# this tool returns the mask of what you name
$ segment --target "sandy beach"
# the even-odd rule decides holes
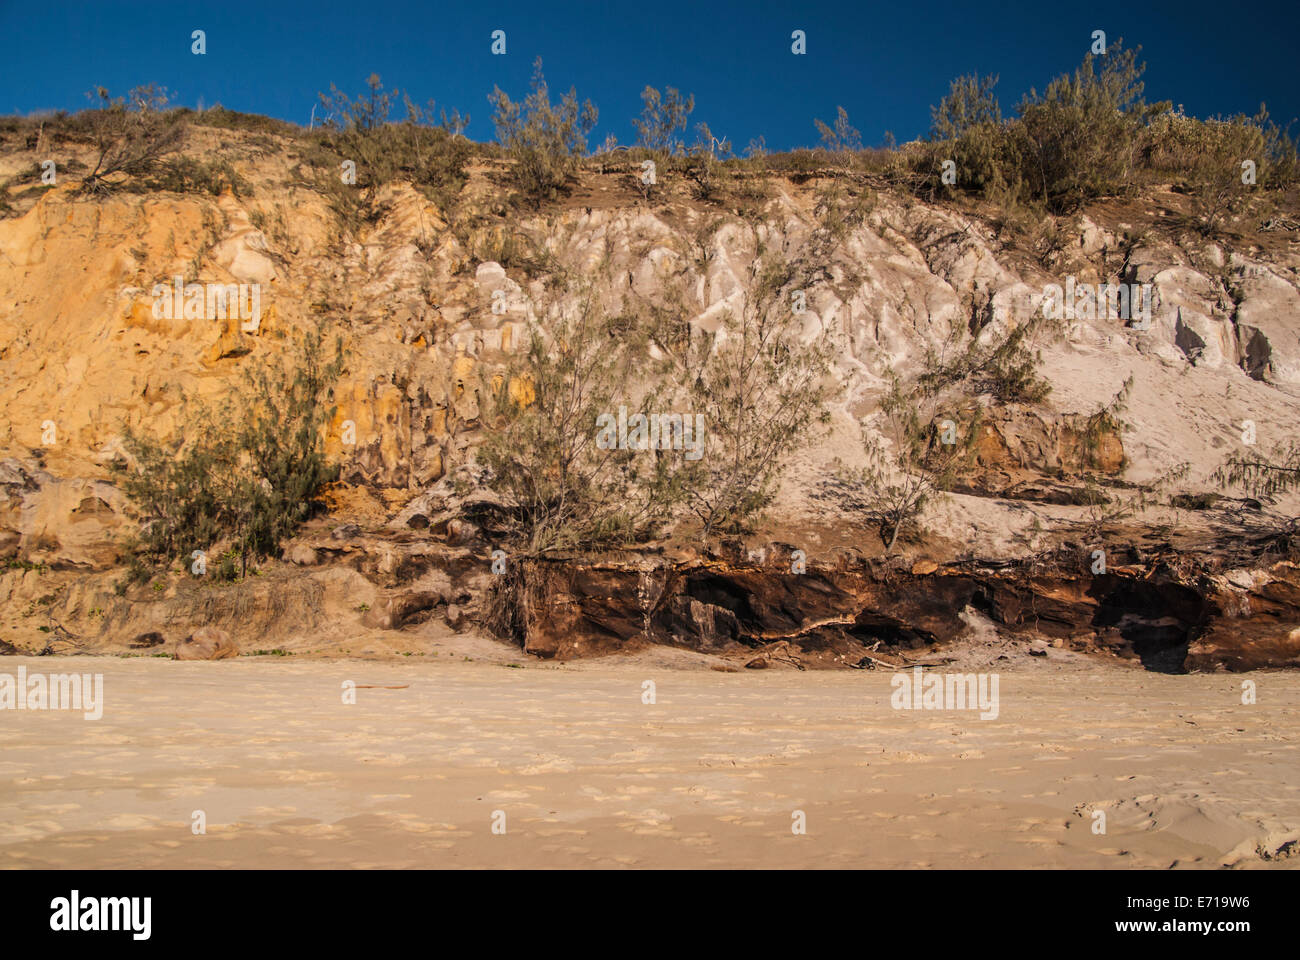
[[[105,702],[102,720],[67,711],[0,711],[0,865],[6,868],[726,867],[1235,868],[1300,866],[1300,767],[1295,720],[1300,703],[1300,675],[1279,673],[1165,676],[1126,667],[1018,666],[1001,674],[998,717],[981,721],[977,712],[893,709],[889,672],[715,671],[666,653],[562,665],[452,655],[376,661],[249,657],[214,663],[112,657],[4,658],[0,673],[103,673]],[[1256,683],[1258,703],[1242,704],[1242,679]],[[1094,833],[1096,810],[1106,813],[1106,833]],[[207,832],[194,833],[195,812],[202,811]]]

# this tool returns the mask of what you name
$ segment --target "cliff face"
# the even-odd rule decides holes
[[[347,595],[320,625],[344,621],[382,632],[449,605],[475,612],[485,590],[490,536],[459,519],[450,481],[468,478],[486,386],[524,342],[527,321],[549,297],[544,263],[600,286],[613,312],[656,306],[681,312],[697,330],[716,331],[745,294],[749,267],[763,249],[817,264],[820,278],[806,290],[806,335],[830,329],[840,345],[831,433],[794,459],[759,539],[795,543],[816,567],[835,567],[847,549],[879,553],[819,488],[833,461],[860,462],[857,418],[875,408],[887,367],[914,374],[926,354],[970,330],[994,339],[1042,312],[1049,285],[1151,285],[1149,330],[1083,315],[1038,344],[1051,393],[1041,405],[988,408],[977,443],[977,469],[924,517],[931,535],[910,553],[937,563],[1006,562],[1063,546],[1087,553],[1079,528],[1090,517],[1080,478],[1084,423],[1133,378],[1124,427],[1093,438],[1095,468],[1118,483],[1147,483],[1187,464],[1168,493],[1201,494],[1225,456],[1241,448],[1248,420],[1263,447],[1290,437],[1300,409],[1300,240],[1283,229],[1216,244],[1168,229],[1180,199],[1173,193],[1098,205],[1077,218],[1059,249],[1035,252],[979,214],[873,191],[863,219],[828,240],[819,226],[817,184],[773,180],[762,215],[744,218],[682,197],[646,204],[615,174],[586,173],[565,203],[533,213],[493,214],[499,168],[475,167],[455,216],[401,182],[381,189],[376,222],[344,240],[325,199],[291,175],[296,145],[271,137],[196,129],[187,150],[230,159],[248,185],[239,195],[119,194],[95,202],[74,198],[74,182],[52,187],[21,215],[0,221],[0,550],[11,566],[0,587],[6,639],[38,645],[33,608],[87,643],[121,643],[137,630],[218,612],[237,625],[234,599],[141,611],[188,595],[182,582],[151,596],[114,594],[111,586],[135,520],[108,472],[126,425],[167,437],[183,429],[187,401],[229,395],[249,359],[282,352],[290,330],[318,329],[344,339],[347,366],[335,390],[325,449],[341,466],[341,481],[326,494],[331,516],[307,529],[277,576],[310,580],[301,596],[342,589]],[[1292,582],[1276,550],[1230,555],[1224,543],[1273,514],[1294,516],[1295,502],[1285,499],[1259,510],[1235,500],[1203,511],[1165,508],[1107,536],[1108,550],[1134,549],[1154,530],[1182,554],[1208,558],[1194,611],[1177,614],[1197,666],[1228,662],[1226,631],[1206,626],[1267,582]],[[156,317],[154,286],[182,282],[259,285],[259,321]],[[628,607],[616,636],[672,642],[719,629],[692,628],[701,599],[686,588],[648,632]],[[862,637],[863,610],[903,602],[839,583],[841,606],[795,604],[790,637],[821,616],[846,617]],[[930,611],[959,630],[958,613],[1001,596],[989,580],[948,573]],[[1295,662],[1289,593],[1281,591],[1269,657],[1243,657],[1247,664]],[[771,642],[772,627],[714,602],[738,643]],[[1061,615],[1091,623],[1106,599],[1081,580],[1067,588],[1076,595]],[[428,601],[399,601],[397,616],[376,622],[374,608],[422,591]],[[588,592],[610,598],[630,587],[596,580]],[[904,632],[938,642],[950,633],[909,624]],[[535,638],[579,629],[538,623]],[[263,632],[280,629],[270,600]],[[6,169],[31,161],[10,155]]]

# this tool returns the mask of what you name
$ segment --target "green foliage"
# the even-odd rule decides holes
[[[1002,337],[973,337],[964,350],[951,359],[946,359],[933,351],[927,351],[926,367],[918,380],[923,391],[938,392],[959,384],[971,395],[990,394],[1003,403],[1039,403],[1050,393],[1051,385],[1036,373],[1042,357],[1031,344],[1047,322],[1037,316],[1018,326]]]
[[[445,210],[450,210],[467,179],[465,169],[473,147],[462,133],[470,118],[454,110],[450,115],[443,109],[440,121],[434,122],[434,101],[421,108],[400,90],[385,91],[380,76],[373,74],[367,80],[367,92],[354,99],[331,85],[330,95],[320,94],[320,100],[328,112],[316,142],[325,152],[316,156],[326,166],[320,185],[346,230],[355,232],[363,222],[375,222],[382,213],[377,204],[377,192],[384,184],[406,179]],[[356,184],[344,184],[339,172],[342,160],[355,163]],[[391,112],[400,99],[406,114],[401,122],[391,120]]]
[[[697,200],[717,201],[729,185],[733,183],[734,177],[725,164],[733,151],[729,140],[716,138],[707,123],[701,122],[696,125],[697,140],[692,148],[684,169],[685,175],[695,183]]]
[[[496,87],[488,99],[494,106],[493,120],[499,142],[514,162],[513,175],[515,182],[525,195],[535,201],[553,198],[567,186],[568,180],[577,170],[578,159],[586,153],[586,138],[597,123],[598,111],[589,100],[579,103],[575,89],[571,88],[557,104],[552,104],[542,69],[542,61],[538,56],[535,66],[531,93],[521,102],[513,102],[505,92]]]
[[[1265,190],[1282,188],[1295,181],[1297,170],[1296,144],[1271,120],[1263,104],[1254,117],[1239,115],[1225,119],[1196,120],[1177,112],[1167,112],[1153,119],[1143,161],[1151,168],[1175,180],[1178,188],[1191,195],[1196,226],[1206,236],[1217,234],[1226,219],[1246,209],[1255,193]],[[1243,162],[1253,163],[1257,186],[1243,182]]]
[[[219,159],[201,160],[185,154],[161,160],[154,176],[146,183],[150,189],[165,190],[180,193],[197,193],[217,196],[229,187],[237,197],[247,195],[250,191],[249,186],[228,161]]]
[[[1277,445],[1266,454],[1255,452],[1231,455],[1214,475],[1214,479],[1224,488],[1234,487],[1243,489],[1252,496],[1273,498],[1300,488],[1300,442],[1286,441]]]
[[[537,557],[558,551],[614,546],[647,538],[684,508],[700,520],[704,534],[744,531],[770,501],[793,452],[814,441],[828,418],[826,400],[837,386],[829,375],[832,350],[827,333],[802,342],[802,322],[789,309],[788,287],[795,275],[792,265],[767,258],[754,264],[748,296],[715,335],[693,335],[683,309],[651,307],[635,315],[607,317],[590,291],[583,292],[577,309],[561,310],[558,300],[543,312],[550,318],[533,326],[528,349],[495,387],[487,437],[477,456],[489,469],[491,485],[508,503],[510,537],[521,557]],[[658,447],[613,450],[608,431],[621,406],[626,408],[630,446],[635,446],[635,414],[672,414],[686,424],[691,436],[660,434]]]
[[[939,105],[931,108],[931,121],[930,140],[935,141],[957,141],[973,128],[989,124],[998,125],[1002,120],[1000,105],[993,91],[998,81],[998,76],[965,75],[951,81],[949,93],[941,100]]]
[[[671,86],[667,88],[665,98],[658,89],[647,85],[642,92],[643,109],[640,119],[633,119],[632,123],[638,134],[637,146],[656,153],[667,155],[680,155],[684,149],[684,143],[678,137],[678,133],[686,130],[694,104],[693,94],[683,99],[679,91]]]
[[[371,74],[367,79],[367,91],[354,99],[331,84],[329,95],[318,94],[322,106],[331,112],[325,122],[336,130],[364,135],[375,132],[387,124],[392,106],[397,102],[401,92],[397,90],[385,92],[379,74]]]
[[[102,194],[110,191],[114,183],[107,178],[119,173],[134,176],[151,173],[164,155],[180,147],[185,121],[177,112],[166,110],[169,98],[166,90],[151,84],[132,89],[126,98],[112,98],[106,88],[100,86],[93,94],[99,99],[99,108],[87,112],[86,123],[95,154],[95,164],[83,181],[80,192],[84,194]]]
[[[850,125],[847,111],[841,106],[837,106],[837,115],[833,127],[818,119],[814,119],[814,124],[826,149],[836,153],[861,151],[862,141],[859,131]]]
[[[950,489],[970,461],[981,420],[978,408],[969,416],[963,435],[957,436],[957,421],[941,419],[943,409],[956,406],[959,381],[948,379],[932,354],[923,373],[914,384],[906,385],[892,368],[884,372],[890,386],[882,398],[875,418],[860,423],[866,465],[857,469],[840,469],[824,487],[840,495],[842,507],[877,525],[886,554],[891,553],[901,533],[915,521],[935,497]]]
[[[833,180],[818,188],[815,195],[814,214],[817,219],[817,226],[811,239],[811,245],[818,260],[824,262],[830,258],[833,248],[846,240],[850,232],[863,224],[874,208],[877,200],[875,193],[869,188],[849,188],[837,180]]]
[[[828,400],[839,388],[830,372],[835,350],[828,329],[805,341],[802,318],[793,312],[791,295],[798,275],[797,266],[772,254],[754,260],[737,307],[723,317],[718,334],[693,336],[678,316],[662,315],[652,336],[688,412],[703,415],[707,437],[701,459],[682,463],[676,477],[691,510],[701,522],[705,538],[715,532],[744,533],[773,498],[792,455],[815,441],[829,422]]]
[[[1122,50],[1118,41],[1101,60],[1100,71],[1091,51],[1072,76],[1061,76],[1052,81],[1041,97],[1033,90],[1020,102],[1018,132],[1024,133],[1026,161],[1022,173],[1036,193],[1056,212],[1066,212],[1092,198],[1126,192],[1131,183],[1146,124],[1152,115],[1168,108],[1169,104],[1149,105],[1144,101],[1141,77],[1146,66],[1137,61],[1138,50]]]
[[[1082,465],[1085,469],[1094,470],[1100,469],[1099,455],[1102,438],[1108,435],[1119,435],[1127,425],[1122,418],[1135,380],[1131,375],[1123,383],[1115,395],[1088,418],[1081,436],[1082,456]]]
[[[1085,485],[1080,498],[1087,507],[1079,528],[1084,543],[1095,543],[1101,540],[1107,528],[1115,524],[1134,519],[1151,509],[1173,500],[1166,494],[1173,485],[1183,481],[1190,470],[1190,462],[1181,462],[1154,480],[1138,486],[1125,489],[1105,489],[1091,476],[1085,477]]]
[[[320,434],[334,411],[323,404],[328,389],[342,368],[341,343],[333,361],[323,362],[320,337],[309,335],[287,365],[269,361],[247,369],[241,389],[218,406],[196,404],[178,443],[143,435],[127,427],[122,444],[132,463],[117,465],[124,492],[135,502],[142,516],[141,536],[144,555],[156,563],[188,558],[193,550],[211,551],[217,543],[229,543],[246,565],[249,558],[272,555],[310,513],[313,498],[322,485],[334,479],[338,469],[325,464]]]
[[[1041,95],[1032,90],[1020,102],[1016,117],[1003,120],[994,91],[997,77],[962,76],[953,81],[949,92],[933,110],[929,142],[908,152],[911,173],[899,178],[913,189],[937,192],[943,164],[950,159],[956,167],[956,187],[1000,205],[1014,221],[1017,209],[1056,214],[1068,213],[1097,198],[1130,194],[1144,184],[1172,179],[1192,196],[1196,226],[1207,234],[1217,231],[1226,217],[1246,207],[1252,190],[1241,182],[1242,161],[1254,161],[1260,188],[1276,190],[1293,183],[1299,170],[1295,142],[1270,120],[1263,106],[1257,116],[1201,121],[1171,110],[1170,103],[1147,104],[1144,98],[1139,50],[1123,50],[1117,41],[1103,58],[1088,54],[1075,72],[1055,78]]]
[[[1001,402],[1034,404],[1043,401],[1052,389],[1050,383],[1038,376],[1037,369],[1042,357],[1026,343],[1033,331],[1033,324],[1025,324],[1018,327],[989,350],[975,368],[980,385]]]
[[[1039,354],[1029,347],[1042,321],[1037,320],[1018,326],[1003,337],[973,336],[963,349],[955,350],[965,332],[957,327],[940,350],[928,349],[922,369],[914,381],[907,385],[891,367],[884,372],[889,385],[873,418],[861,423],[866,467],[840,470],[825,486],[840,497],[845,508],[877,525],[888,555],[903,530],[914,524],[927,505],[954,485],[971,461],[983,416],[974,399],[987,394],[1001,402],[1033,403],[1043,400],[1051,386],[1038,376]]]
[[[205,110],[195,111],[184,110],[189,116],[189,122],[197,126],[291,137],[297,137],[303,132],[301,127],[273,117],[244,113],[227,109],[219,103]]]
[[[652,397],[633,404],[625,393],[638,368],[646,363],[644,339],[631,336],[626,324],[605,314],[592,291],[578,291],[578,307],[564,310],[558,300],[544,309],[548,323],[531,322],[527,350],[514,360],[491,392],[486,436],[476,456],[489,470],[489,484],[507,503],[506,526],[510,543],[520,556],[539,557],[555,552],[616,546],[646,536],[667,512],[670,487],[661,482],[661,460],[629,450],[603,449],[597,442],[597,420],[625,405],[637,410],[649,409]]]

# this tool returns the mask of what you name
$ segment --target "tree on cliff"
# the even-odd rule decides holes
[[[489,486],[506,501],[504,521],[513,550],[526,557],[537,557],[557,552],[616,546],[643,538],[668,517],[670,486],[664,482],[665,461],[622,443],[605,443],[598,425],[604,417],[618,417],[626,424],[626,408],[641,414],[655,406],[654,393],[631,394],[639,372],[646,367],[645,340],[620,318],[608,316],[594,290],[558,292],[540,311],[546,322],[529,323],[527,346],[494,382],[485,423],[485,436],[476,457],[489,469]]]
[[[798,288],[798,266],[777,255],[766,254],[760,246],[734,307],[720,317],[716,333],[695,329],[678,318],[665,317],[652,335],[659,353],[666,358],[666,374],[680,386],[689,415],[702,415],[706,431],[703,455],[695,461],[686,460],[677,467],[678,480],[689,508],[701,522],[706,539],[715,532],[738,533],[750,529],[756,516],[771,502],[792,456],[815,441],[829,421],[828,401],[840,388],[831,371],[835,348],[829,328],[805,332],[805,291]]]
[[[579,104],[575,88],[571,88],[558,103],[551,103],[548,87],[542,71],[542,61],[539,56],[535,62],[531,93],[521,102],[513,102],[506,93],[495,87],[488,99],[494,106],[493,121],[499,141],[514,161],[513,177],[525,194],[535,201],[554,198],[567,184],[569,178],[577,169],[578,159],[586,153],[586,138],[597,123],[598,111],[589,99]]]
[[[309,514],[317,491],[337,475],[337,467],[326,464],[321,436],[334,411],[325,405],[326,393],[342,368],[341,343],[333,360],[325,362],[319,335],[309,334],[286,362],[266,361],[246,368],[242,384],[218,405],[197,403],[175,442],[125,429],[122,445],[132,462],[115,464],[124,491],[140,510],[142,547],[146,559],[155,563],[187,562],[193,550],[209,552],[223,544],[238,556],[246,572],[248,560],[272,555]]]
[[[362,221],[375,222],[384,211],[377,201],[380,188],[394,180],[407,180],[448,211],[466,179],[465,168],[471,152],[470,144],[461,135],[470,117],[442,109],[440,123],[434,120],[435,101],[421,107],[400,89],[385,91],[380,75],[372,74],[367,78],[367,92],[352,98],[331,84],[330,93],[317,95],[328,116],[320,129],[311,135],[321,145],[329,148],[339,160],[355,163],[355,182],[344,182],[337,162],[328,163],[319,184],[344,226],[355,231]],[[390,116],[400,98],[407,116],[399,123]]]
[[[694,95],[684,98],[676,88],[668,87],[664,97],[658,89],[647,85],[642,92],[643,109],[641,119],[633,119],[632,123],[638,134],[637,146],[652,152],[668,155],[678,155],[684,150],[684,144],[677,135],[685,130],[694,107]]]
[[[105,87],[98,87],[93,95],[99,100],[99,108],[87,111],[95,158],[94,165],[82,183],[81,193],[102,194],[112,189],[112,181],[107,179],[117,173],[135,176],[151,172],[163,155],[180,148],[184,122],[177,112],[168,110],[169,96],[165,89],[150,84],[132,89],[126,98],[113,98]]]
[[[991,330],[957,349],[964,331],[958,326],[939,350],[927,350],[923,368],[913,383],[905,384],[890,366],[884,374],[889,386],[874,417],[860,424],[867,465],[854,469],[841,469],[825,485],[828,491],[839,495],[843,507],[878,525],[887,554],[893,551],[901,532],[916,520],[934,498],[951,489],[970,462],[982,422],[981,407],[972,400],[982,395],[1003,403],[1037,403],[1046,397],[1051,386],[1037,374],[1040,357],[1032,344],[1043,323],[1030,320],[1001,335]]]

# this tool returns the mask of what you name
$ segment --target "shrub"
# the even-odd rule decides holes
[[[1032,321],[1014,329],[1003,339],[984,352],[975,363],[973,378],[980,388],[986,390],[1002,403],[1020,403],[1031,404],[1041,402],[1051,391],[1050,383],[1038,376],[1037,369],[1041,359],[1040,354],[1030,347],[1029,341],[1037,326]]]
[[[696,125],[697,141],[691,150],[684,168],[686,176],[696,184],[696,198],[706,201],[717,201],[725,185],[732,179],[725,164],[732,151],[729,139],[716,139],[707,123],[701,122]]]
[[[528,348],[509,365],[492,392],[484,439],[477,457],[489,470],[489,486],[506,500],[505,530],[515,550],[523,557],[540,557],[554,552],[615,546],[645,536],[666,513],[668,486],[656,481],[661,467],[657,459],[626,450],[604,449],[596,442],[598,418],[624,404],[640,410],[627,396],[628,385],[637,369],[645,363],[644,340],[630,335],[626,324],[605,314],[592,291],[582,291],[576,308],[565,309],[558,298],[541,311],[548,323],[531,321]]]
[[[973,128],[989,125],[998,126],[1002,121],[1000,105],[993,91],[998,81],[998,76],[965,75],[951,81],[949,93],[940,101],[939,105],[931,107],[931,127],[929,140],[934,141],[956,141]]]
[[[791,291],[797,275],[796,266],[775,256],[763,256],[760,248],[736,308],[725,317],[717,335],[695,335],[676,317],[665,315],[653,339],[682,388],[687,411],[704,416],[705,440],[701,459],[684,463],[676,477],[689,508],[701,522],[706,539],[714,532],[737,533],[751,529],[756,516],[770,503],[792,454],[813,442],[829,421],[827,402],[838,387],[830,373],[835,350],[828,330],[805,342],[801,317],[793,312]]]
[[[815,195],[814,214],[817,220],[817,225],[811,238],[811,247],[819,263],[828,262],[835,246],[845,241],[851,232],[861,226],[874,208],[877,195],[869,188],[853,189],[845,186],[838,180],[833,180],[818,189]]]
[[[1234,487],[1241,488],[1253,496],[1271,498],[1300,488],[1300,444],[1293,442],[1284,442],[1277,445],[1266,454],[1254,453],[1232,455],[1215,473],[1214,478],[1224,488]]]
[[[137,504],[142,516],[141,536],[145,555],[156,563],[188,558],[194,549],[210,550],[217,542],[232,542],[246,566],[249,558],[272,555],[311,511],[313,498],[322,485],[334,479],[338,469],[325,464],[320,433],[334,412],[323,405],[327,390],[342,367],[341,342],[334,361],[323,363],[319,335],[309,335],[286,364],[267,362],[246,371],[242,392],[218,406],[196,405],[178,443],[142,435],[127,427],[122,443],[133,464],[117,463],[124,492]]]
[[[185,154],[161,161],[156,174],[147,183],[148,188],[184,193],[203,193],[219,196],[228,186],[237,197],[249,193],[249,186],[228,161],[215,159],[209,160],[199,160]]]
[[[1081,466],[1086,470],[1095,471],[1102,469],[1101,450],[1103,439],[1108,436],[1117,436],[1129,425],[1121,418],[1127,407],[1134,381],[1131,375],[1123,383],[1119,391],[1088,418],[1080,435],[1081,457]]]
[[[195,125],[221,129],[294,137],[303,133],[302,128],[292,123],[271,117],[234,111],[217,104],[205,110],[195,111],[183,110],[188,116],[189,122]]]
[[[1204,121],[1175,112],[1162,113],[1152,121],[1144,151],[1144,162],[1152,169],[1178,180],[1182,189],[1191,195],[1196,226],[1207,236],[1217,232],[1226,218],[1246,208],[1253,192],[1285,186],[1295,178],[1297,167],[1295,143],[1270,119],[1264,104],[1254,117],[1239,115],[1225,119],[1214,118]],[[1255,163],[1256,186],[1243,183],[1243,160]]]
[[[567,186],[569,177],[577,171],[578,159],[586,153],[586,138],[597,123],[598,111],[589,99],[580,105],[575,91],[572,87],[557,104],[551,104],[540,57],[535,62],[532,91],[521,103],[512,102],[506,93],[495,87],[489,98],[495,109],[493,120],[499,142],[514,162],[513,176],[524,194],[535,201],[553,198]]]
[[[1169,108],[1169,104],[1146,105],[1141,78],[1146,66],[1137,61],[1139,50],[1122,50],[1118,40],[1104,57],[1099,71],[1091,51],[1073,75],[1054,79],[1040,97],[1033,89],[1020,103],[1018,129],[1027,141],[1021,174],[1054,212],[1067,212],[1096,197],[1119,194],[1131,187],[1144,127],[1152,115]]]
[[[1241,182],[1241,161],[1254,160],[1260,187],[1273,190],[1294,183],[1298,168],[1295,143],[1269,119],[1263,107],[1258,115],[1201,121],[1171,110],[1169,102],[1149,104],[1144,100],[1142,77],[1145,67],[1138,59],[1139,50],[1123,50],[1118,43],[1099,62],[1089,53],[1077,71],[1055,78],[1041,96],[1032,90],[1021,100],[1016,118],[1003,120],[992,91],[997,79],[969,76],[953,81],[949,94],[933,111],[930,143],[912,155],[913,170],[933,192],[942,160],[955,160],[958,188],[975,192],[1005,208],[1037,208],[1051,214],[1066,214],[1092,199],[1129,193],[1156,178],[1172,179],[1192,196],[1196,222],[1203,232],[1213,233],[1228,215],[1243,208],[1249,193]]]
[[[465,168],[473,147],[461,134],[470,119],[455,110],[449,115],[443,109],[440,123],[434,123],[434,101],[421,108],[400,90],[384,91],[381,78],[373,73],[367,80],[367,92],[353,99],[332,85],[330,95],[319,94],[322,104],[330,111],[315,142],[328,149],[328,158],[318,156],[328,167],[320,186],[346,229],[354,230],[363,222],[373,222],[382,214],[376,205],[377,191],[386,183],[405,178],[446,210],[450,209],[466,180]],[[356,164],[356,184],[344,184],[339,174],[340,162],[348,159]],[[406,116],[401,122],[393,122],[389,116],[400,97]]]
[[[643,109],[640,119],[633,119],[632,123],[638,134],[637,146],[656,153],[668,155],[680,155],[684,149],[684,142],[677,138],[678,133],[686,130],[690,115],[694,108],[694,98],[691,94],[684,100],[677,89],[668,86],[666,99],[659,90],[647,85],[642,92]]]
[[[858,152],[863,148],[859,131],[850,125],[847,113],[842,106],[837,106],[837,115],[833,128],[819,119],[814,119],[814,124],[826,149],[834,153]]]
[[[885,373],[890,385],[882,399],[875,422],[863,421],[860,426],[867,463],[863,468],[839,470],[823,487],[840,494],[844,508],[876,524],[887,556],[906,527],[914,524],[927,505],[937,496],[950,489],[969,462],[981,418],[977,409],[962,438],[945,436],[945,425],[937,419],[944,404],[952,401],[952,395],[935,377],[922,377],[917,384],[907,389],[892,368]],[[947,428],[955,431],[955,421]]]
[[[99,108],[87,111],[87,122],[96,157],[94,165],[83,181],[80,191],[84,194],[108,192],[111,188],[110,176],[119,173],[135,176],[150,173],[164,155],[180,147],[184,123],[183,117],[176,112],[167,110],[168,96],[166,90],[151,85],[132,89],[126,98],[112,98],[106,88],[100,87],[94,92],[100,102]]]
[[[1051,385],[1036,373],[1042,357],[1030,344],[1048,322],[1039,316],[1018,326],[1002,337],[981,342],[978,336],[971,339],[966,348],[949,360],[931,350],[927,352],[925,367],[917,382],[925,395],[937,394],[951,387],[960,387],[970,395],[990,394],[1003,403],[1038,403],[1050,393]],[[978,334],[979,327],[971,332]]]
[[[891,367],[884,370],[889,386],[873,419],[860,423],[867,465],[857,469],[842,469],[824,486],[843,497],[843,506],[877,525],[888,555],[903,530],[914,523],[929,503],[952,487],[969,465],[982,420],[981,408],[971,401],[987,393],[1002,402],[1036,403],[1046,396],[1051,386],[1036,374],[1040,357],[1029,345],[1043,321],[1039,319],[1016,327],[1004,337],[980,340],[980,328],[974,325],[970,342],[949,360],[948,355],[966,334],[958,327],[940,350],[927,350],[921,371],[913,383],[905,384]],[[958,437],[957,410],[966,410],[964,432]],[[948,412],[955,418],[945,425],[943,413]]]

